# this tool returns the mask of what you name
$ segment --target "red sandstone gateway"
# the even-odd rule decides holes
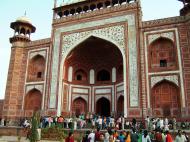
[[[30,35],[35,32],[35,28],[27,17],[20,17],[16,21],[11,23],[11,27],[14,31],[14,35],[9,39],[12,45],[11,52],[11,57],[5,97],[2,113],[2,117],[11,120],[17,120],[23,117],[31,117],[34,111],[40,111],[43,116],[62,116],[98,113],[99,115],[108,116],[112,115],[117,116],[123,115],[128,118],[136,117],[140,119],[147,116],[164,117],[189,118],[190,106],[190,67],[190,52],[189,47],[190,31],[189,6],[189,2],[186,0],[180,16],[150,21],[142,21],[141,6],[139,0],[82,0],[69,3],[65,3],[61,6],[54,6],[53,13],[52,34],[50,38],[34,41],[30,41]]]

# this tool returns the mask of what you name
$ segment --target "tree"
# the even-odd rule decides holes
[[[35,112],[34,113],[32,119],[32,123],[31,121],[32,125],[30,132],[29,138],[30,142],[37,142],[38,139],[39,141],[38,131],[37,130],[39,126],[39,117],[38,119],[39,114]]]

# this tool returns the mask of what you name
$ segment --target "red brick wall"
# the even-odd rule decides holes
[[[186,97],[185,101],[186,105],[188,108],[188,114],[190,114],[190,27],[189,29],[190,23],[185,23],[185,24],[179,27],[179,39],[181,51],[182,59],[183,74],[184,82],[185,93]]]
[[[24,91],[24,85],[25,79],[26,61],[27,53],[25,49],[24,48],[20,48],[16,47],[18,48],[12,48],[11,53],[11,58],[10,60],[9,69],[7,83],[5,97],[4,106],[3,115],[7,116],[10,118],[14,118],[17,116],[21,116],[22,114],[22,110],[21,112],[22,106],[22,102]]]
[[[3,106],[4,100],[0,100],[0,118],[2,118]]]

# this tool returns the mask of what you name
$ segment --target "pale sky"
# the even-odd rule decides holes
[[[13,22],[19,17],[24,15],[25,11],[28,18],[30,18],[33,24],[36,28],[36,33],[32,34],[31,39],[34,40],[46,38],[50,37],[51,31],[52,16],[53,14],[52,10],[54,3],[53,5],[54,0],[1,0],[0,7],[0,20],[1,18],[0,27],[0,33],[1,31],[0,38],[0,73],[0,99],[4,99],[7,77],[8,69],[10,57],[11,48],[11,44],[9,42],[9,38],[13,36],[13,31],[10,27],[10,23]],[[179,15],[179,10],[183,7],[182,3],[177,0],[141,0],[141,3],[143,15],[143,19],[144,21],[162,18],[165,18]],[[63,0],[58,0],[59,5],[61,4]]]

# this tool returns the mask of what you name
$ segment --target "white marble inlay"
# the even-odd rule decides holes
[[[153,34],[149,35],[148,38],[148,43],[150,44],[157,39],[161,37],[164,37],[172,40],[173,42],[174,40],[174,33],[172,32],[161,32],[163,33]]]
[[[124,86],[122,85],[118,87],[116,87],[117,89],[116,88],[117,92],[119,92],[124,90]]]
[[[112,68],[112,82],[116,82],[116,68],[114,68],[116,67]]]
[[[24,94],[26,94],[30,91],[34,89],[35,89],[39,90],[43,95],[43,85],[38,85],[40,84],[36,85],[30,85],[26,86],[26,93]]]
[[[68,81],[71,82],[72,82],[73,72],[73,67],[71,65],[68,70]]]
[[[39,51],[31,52],[29,55],[29,59],[31,59],[37,55],[39,55],[45,58],[44,59],[46,58],[46,50],[42,50],[44,51]]]
[[[80,98],[84,99],[88,105],[88,95],[74,94],[73,94],[72,98],[72,102],[77,99]]]
[[[90,84],[94,84],[95,82],[95,73],[94,69],[91,69],[90,72]]]
[[[96,89],[95,92],[97,94],[102,94],[111,93],[111,89]]]
[[[88,94],[88,89],[78,88],[73,88],[73,92],[76,93],[81,93]]]
[[[151,77],[151,88],[152,88],[158,83],[164,80],[166,80],[172,82],[178,86],[179,86],[178,77],[177,75],[171,75],[169,76],[157,76]]]
[[[62,46],[62,50],[64,48],[61,62],[61,66],[63,66],[66,57],[70,51],[74,49],[77,45],[91,36],[93,36],[104,39],[111,42],[117,46],[120,50],[122,54],[123,58],[124,70],[124,88],[126,88],[126,82],[130,82],[129,90],[130,96],[130,105],[133,106],[138,106],[138,81],[137,60],[137,53],[136,40],[137,42],[136,35],[136,27],[135,16],[136,15],[132,14],[130,15],[126,15],[115,17],[94,21],[87,22],[74,25],[70,25],[63,27],[62,27],[55,29],[54,37],[53,50],[53,57],[51,82],[50,99],[49,98],[50,104],[49,108],[55,108],[56,100],[56,94],[58,78],[58,70],[60,66],[59,58],[60,48],[60,38],[62,38],[65,36],[61,33],[68,32],[70,32],[75,30],[79,30],[87,28],[101,26],[109,24],[124,22],[126,22],[128,27],[127,26],[128,31],[125,31],[124,27],[123,25],[113,26],[112,28],[110,27],[89,31],[92,33],[81,39],[74,39],[71,37],[74,40],[70,47],[65,47],[64,43]],[[126,53],[125,48],[128,48],[128,52],[129,58],[128,63],[129,61],[129,73],[130,79],[126,81],[126,72],[125,74],[126,69],[125,64],[126,66]],[[127,114],[127,100],[128,90],[124,89],[124,103],[124,109],[125,117]],[[117,29],[120,27],[122,29],[120,33],[116,30],[117,32],[112,32],[112,29]],[[64,72],[60,71],[60,77],[59,82],[62,82],[62,73]],[[123,36],[118,37],[118,35],[124,32]],[[90,33],[87,30],[86,33]],[[126,42],[129,45],[125,45]],[[127,42],[124,41],[127,39]],[[76,36],[75,34],[76,38],[79,38]],[[63,37],[60,36],[63,35]],[[111,36],[106,36],[109,35]]]

